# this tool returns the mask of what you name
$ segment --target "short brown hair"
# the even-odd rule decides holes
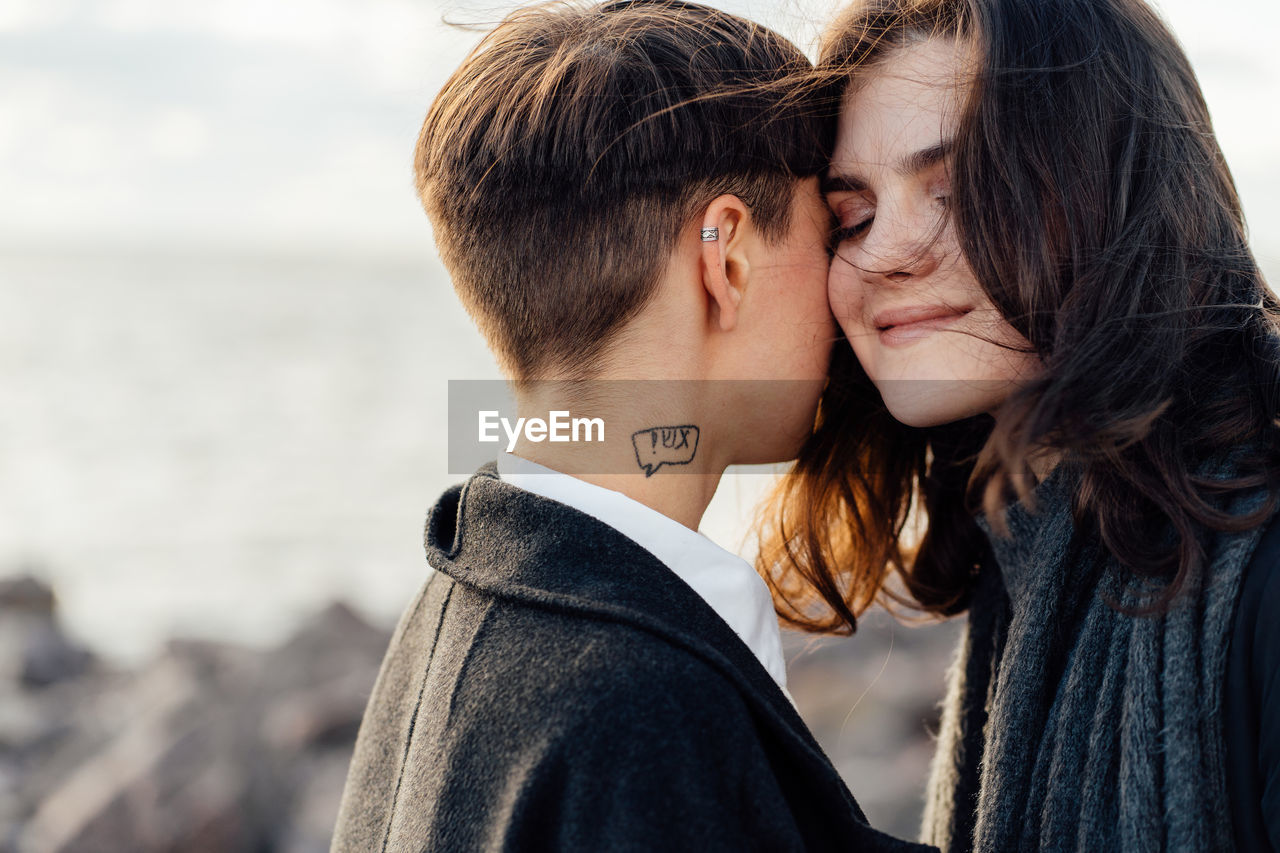
[[[498,25],[454,73],[432,105],[419,137],[415,160],[417,187],[457,291],[506,371],[518,379],[556,371],[585,379],[612,337],[651,297],[679,231],[704,203],[725,192],[741,197],[766,237],[784,233],[797,180],[824,170],[834,132],[834,102],[813,84],[811,64],[799,49],[778,34],[742,18],[696,4],[666,0],[625,0],[601,4],[552,2],[515,11]]]

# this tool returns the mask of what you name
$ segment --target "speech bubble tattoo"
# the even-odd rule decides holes
[[[650,476],[663,465],[684,465],[692,461],[696,452],[699,436],[699,428],[694,425],[655,427],[633,433],[632,438],[637,463],[644,471],[646,477]]]

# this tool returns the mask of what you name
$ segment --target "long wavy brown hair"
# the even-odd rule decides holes
[[[805,630],[851,632],[861,611],[878,599],[902,601],[942,616],[963,611],[990,546],[973,519],[978,510],[997,520],[1004,504],[1027,495],[1035,482],[1030,462],[1046,452],[1080,473],[1073,508],[1078,525],[1139,576],[1159,580],[1148,609],[1163,609],[1202,567],[1208,532],[1249,529],[1271,514],[1271,504],[1244,518],[1223,509],[1232,494],[1273,484],[1280,467],[1280,304],[1267,288],[1248,245],[1241,206],[1190,63],[1169,30],[1142,0],[874,0],[855,4],[837,19],[824,37],[819,70],[849,84],[898,49],[932,38],[955,38],[973,46],[980,60],[960,121],[953,157],[951,213],[964,258],[1002,316],[1029,341],[1044,365],[1039,378],[1015,391],[995,414],[932,429],[913,429],[894,422],[845,341],[839,342],[814,433],[766,506],[758,562],[783,620]],[[1230,456],[1240,476],[1226,482],[1205,475],[1206,465]]]

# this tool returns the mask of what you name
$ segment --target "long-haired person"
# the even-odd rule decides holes
[[[778,494],[760,556],[784,619],[811,630],[849,630],[874,598],[894,595],[939,615],[969,614],[953,668],[926,805],[923,838],[947,850],[1264,850],[1280,844],[1280,527],[1271,524],[1280,459],[1277,308],[1248,246],[1239,200],[1189,61],[1165,25],[1142,0],[889,0],[855,5],[836,21],[824,41],[821,67],[845,80],[839,132],[825,190],[839,229],[828,297],[848,343],[838,346],[814,435]]]

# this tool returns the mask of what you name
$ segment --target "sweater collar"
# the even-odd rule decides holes
[[[1046,563],[1066,559],[1075,531],[1072,509],[1072,496],[1077,479],[1069,466],[1060,464],[1032,490],[1027,499],[1015,501],[1004,508],[1004,524],[1007,532],[998,531],[986,514],[978,514],[975,521],[987,536],[1010,598],[1015,602],[1024,598],[1036,579],[1050,568]]]

